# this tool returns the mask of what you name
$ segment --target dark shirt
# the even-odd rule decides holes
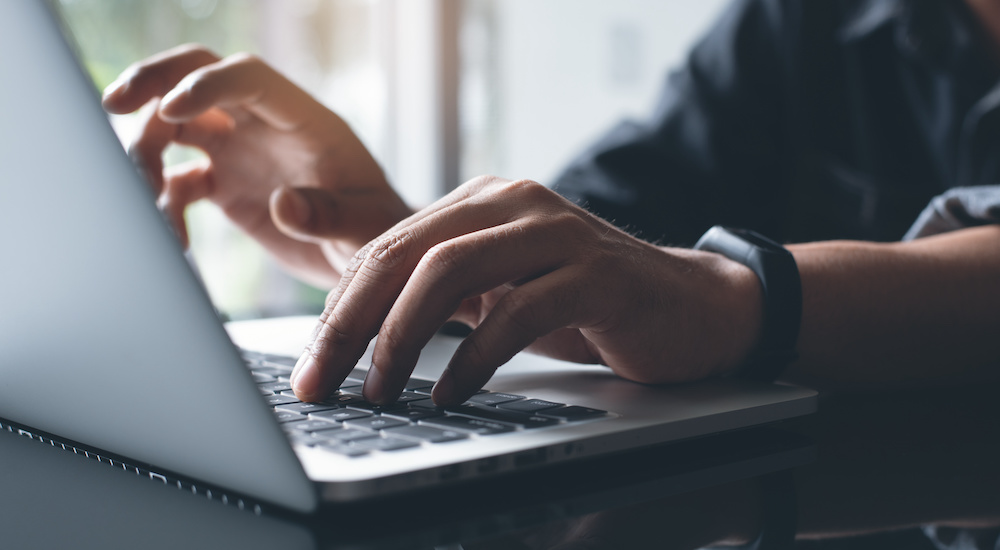
[[[952,187],[1000,183],[1000,71],[979,25],[962,0],[736,0],[693,50],[683,68],[669,77],[653,116],[644,123],[629,122],[619,125],[573,163],[554,184],[557,191],[644,238],[674,245],[690,245],[710,226],[719,223],[755,229],[781,241],[796,242],[842,238],[884,241],[899,240],[932,198]]]

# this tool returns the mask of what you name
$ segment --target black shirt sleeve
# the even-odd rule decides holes
[[[572,163],[553,185],[561,194],[644,239],[678,245],[690,245],[712,225],[719,223],[755,229],[769,235],[779,235],[787,180],[781,164],[785,119],[782,95],[786,47],[790,36],[789,10],[779,0],[739,0],[733,3],[692,51],[682,69],[670,75],[650,121],[621,123]]]

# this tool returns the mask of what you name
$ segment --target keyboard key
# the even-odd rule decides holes
[[[435,383],[434,381],[412,378],[411,378],[404,387],[404,390],[414,392],[419,390],[426,389],[426,392],[419,392],[429,394],[431,389]]]
[[[471,402],[491,406],[495,406],[501,403],[503,403],[525,399],[525,397],[520,395],[501,393],[488,392],[486,393],[481,393],[473,396],[468,400]]]
[[[251,372],[256,373],[265,374],[277,377],[290,375],[292,369],[285,367],[255,365],[251,367]]]
[[[276,366],[284,367],[288,368],[290,373],[291,368],[297,363],[298,357],[270,354],[263,354],[262,361],[265,364],[270,363]]]
[[[273,382],[277,381],[277,377],[267,374],[261,373],[251,372],[251,375],[255,383],[259,384]]]
[[[310,433],[324,431],[343,429],[343,424],[337,422],[333,422],[321,420],[316,420],[304,419],[303,421],[290,423],[285,425],[288,429]]]
[[[368,417],[373,415],[371,413],[364,411],[353,409],[340,408],[332,410],[322,411],[310,414],[309,416],[318,419],[323,419],[336,421],[340,422]]]
[[[275,408],[275,416],[279,423],[297,422],[306,420],[306,417],[296,412],[290,411],[280,411]]]
[[[405,391],[397,398],[396,402],[401,403],[407,403],[409,402],[427,399],[427,396],[418,393]]]
[[[375,416],[366,418],[344,421],[345,426],[352,428],[364,429],[376,431],[388,428],[403,426],[408,425],[408,422],[402,420],[378,416]]]
[[[383,416],[398,418],[402,420],[416,421],[422,419],[443,416],[443,413],[439,411],[431,409],[413,408],[402,408],[397,410],[389,410],[382,412]]]
[[[399,438],[389,437],[384,438],[368,439],[353,442],[351,445],[372,450],[385,451],[392,451],[415,447],[421,445],[416,441]]]
[[[360,380],[352,378],[346,378],[339,388],[341,391],[352,390],[357,390],[349,393],[360,393],[360,390],[363,386],[363,380]]]
[[[380,437],[378,432],[360,429],[355,429],[345,428],[338,431],[329,431],[317,432],[312,435],[323,439],[339,441],[343,443],[368,439],[376,438]]]
[[[396,411],[407,410],[407,405],[402,403],[393,403],[386,405],[377,405],[366,401],[358,403],[352,403],[349,407],[368,411],[377,414],[383,414],[392,411]]]
[[[274,406],[287,404],[292,403],[296,403],[300,401],[296,398],[283,395],[274,394],[267,396],[263,396],[265,400],[269,405]]]
[[[448,430],[455,430],[483,435],[490,435],[510,432],[515,430],[517,426],[507,423],[461,416],[450,416],[444,416],[424,419],[420,421],[420,425],[428,425]]]
[[[300,402],[291,404],[281,405],[274,408],[277,410],[287,411],[301,414],[309,414],[315,412],[337,409],[340,408],[336,405],[317,403]]]
[[[430,442],[431,443],[437,443],[465,439],[469,438],[467,434],[453,430],[444,430],[428,426],[416,425],[411,425],[387,429],[384,433],[391,436]]]
[[[289,391],[292,389],[290,383],[281,381],[277,381],[257,385],[262,390],[266,390],[270,391],[274,393],[279,393],[285,391]]]
[[[561,407],[565,404],[546,401],[538,399],[527,399],[519,401],[498,404],[497,408],[526,413],[532,413],[547,409]]]
[[[567,406],[561,408],[544,410],[537,413],[541,416],[551,417],[561,419],[570,422],[605,416],[607,412],[602,410],[579,406]]]
[[[322,401],[325,403],[330,404],[334,404],[342,406],[347,406],[352,404],[365,402],[365,398],[360,395],[345,393],[337,393]]]
[[[442,410],[441,408],[434,404],[434,402],[429,398],[418,400],[414,400],[407,403],[408,406],[412,408],[416,408],[434,410]]]
[[[450,412],[488,420],[504,422],[517,425],[527,429],[555,425],[559,424],[559,420],[555,418],[550,418],[512,411],[471,403],[467,403],[459,406],[446,409]]]

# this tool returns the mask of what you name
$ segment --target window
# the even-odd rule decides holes
[[[80,47],[82,56],[97,86],[102,89],[132,62],[181,43],[199,42],[224,55],[246,50],[259,55],[345,118],[381,163],[394,186],[411,205],[425,205],[471,176],[483,173],[548,182],[573,155],[619,118],[642,114],[651,107],[667,68],[676,64],[726,0],[667,2],[656,0],[299,0],[59,0],[59,5]],[[232,319],[317,312],[328,289],[313,289],[288,277],[269,261],[262,250],[236,230],[211,205],[197,205],[188,214],[194,254],[215,305]],[[124,141],[134,130],[131,117],[115,117],[113,123]],[[168,164],[190,158],[195,152],[178,148],[166,154]]]

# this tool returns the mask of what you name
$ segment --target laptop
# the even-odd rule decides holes
[[[365,359],[332,400],[314,407],[296,402],[282,387],[294,358],[250,351],[252,340],[236,347],[156,206],[153,195],[129,161],[102,110],[94,86],[79,65],[55,18],[42,1],[0,2],[0,66],[6,78],[0,92],[0,250],[4,258],[0,286],[0,424],[80,444],[72,447],[144,467],[151,477],[187,480],[194,492],[199,483],[297,512],[309,513],[323,502],[358,502],[741,429],[814,412],[817,393],[804,388],[727,379],[661,387],[644,386],[619,379],[604,367],[569,364],[522,354],[500,369],[483,392],[462,406],[441,412],[428,405],[427,387],[442,370],[458,340],[439,336],[425,350],[402,403],[392,410],[373,409],[352,389],[365,375]]]

